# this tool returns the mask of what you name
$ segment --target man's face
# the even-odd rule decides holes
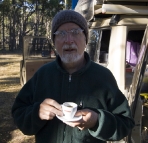
[[[84,52],[86,45],[86,38],[83,32],[83,29],[82,29],[77,25],[74,23],[66,23],[62,25],[61,25],[55,33],[55,42],[54,40],[56,50],[60,57],[63,63],[74,63],[79,62],[83,57],[84,59]]]

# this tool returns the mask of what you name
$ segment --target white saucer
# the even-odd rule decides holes
[[[56,115],[57,118],[63,121],[73,122],[76,121],[80,120],[82,118],[82,114],[81,116],[74,116],[74,117],[70,119],[66,119],[65,116],[61,116],[63,117]]]

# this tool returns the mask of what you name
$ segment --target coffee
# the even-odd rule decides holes
[[[74,106],[68,105],[66,106],[72,108]]]

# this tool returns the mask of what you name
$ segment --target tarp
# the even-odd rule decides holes
[[[75,8],[75,12],[76,11],[83,15],[84,18],[88,21],[90,21],[94,16],[94,1],[96,0],[79,0]]]
[[[77,4],[78,0],[72,0],[72,9],[75,9],[75,7]]]

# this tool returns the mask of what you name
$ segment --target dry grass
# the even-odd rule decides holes
[[[20,75],[19,70],[20,72],[20,62],[19,62],[22,58],[21,53],[20,55],[12,54],[13,55],[7,54],[9,55],[0,55],[0,143],[34,143],[34,137],[32,136],[26,136],[21,133],[14,124],[13,121],[11,114],[11,108],[19,90],[21,89],[20,81],[19,79]]]
[[[11,108],[17,94],[21,88],[20,81],[19,76],[20,78],[20,61],[22,58],[21,54],[14,54],[10,53],[12,54],[6,54],[4,55],[0,54],[0,143],[35,143],[34,136],[29,136],[23,135],[21,131],[17,129],[18,128],[14,125],[13,120],[11,114]],[[148,122],[147,124],[148,118],[148,108],[144,108],[144,112],[143,121],[144,125],[148,130]],[[142,143],[148,143],[148,131],[147,129],[144,133],[144,135],[145,141]]]

